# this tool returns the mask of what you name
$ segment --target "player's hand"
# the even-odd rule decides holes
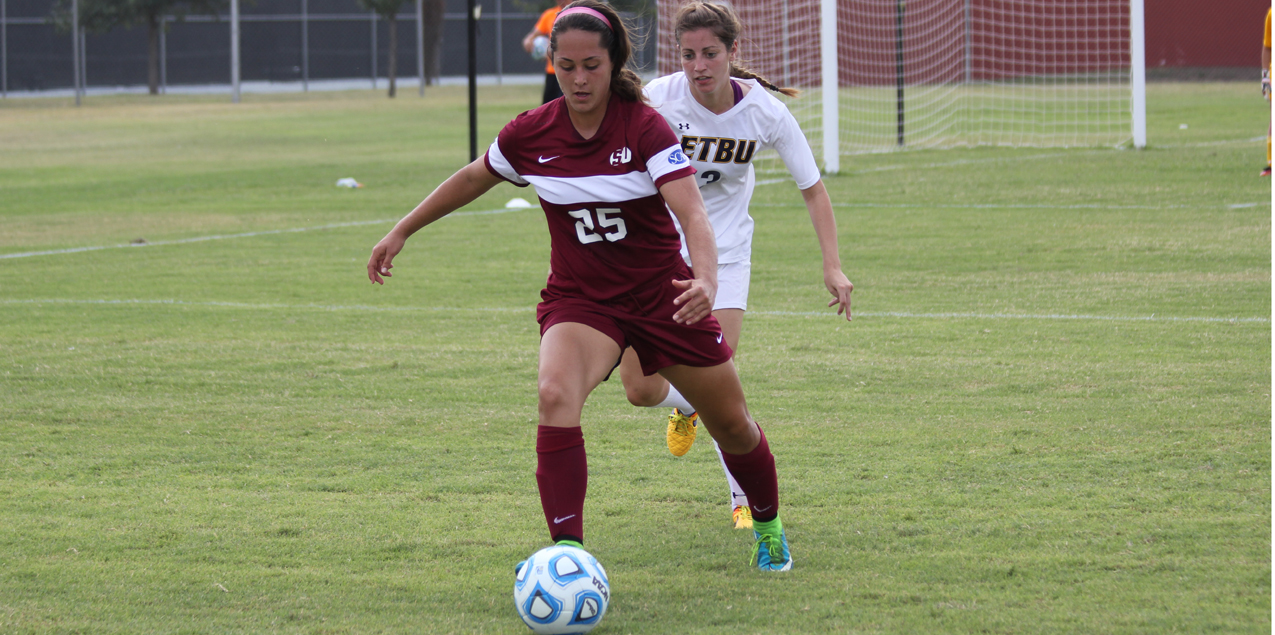
[[[1262,70],[1262,78],[1261,85],[1263,97],[1270,102],[1272,96],[1272,92],[1270,72],[1269,70]]]
[[[673,286],[685,291],[674,300],[674,304],[681,307],[673,316],[674,321],[680,324],[694,324],[711,314],[716,291],[716,287],[708,282],[697,278],[692,280],[672,280]]]
[[[406,241],[393,232],[384,237],[374,248],[367,266],[368,276],[371,282],[384,285],[383,277],[392,277],[390,270],[393,266],[391,260],[401,251]]]
[[[833,297],[828,306],[838,306],[838,315],[844,314],[848,321],[852,320],[851,303],[851,294],[854,289],[853,283],[847,278],[843,272],[837,269],[825,270],[824,281],[827,289]]]

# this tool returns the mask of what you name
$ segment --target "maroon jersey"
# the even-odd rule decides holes
[[[592,139],[583,139],[570,122],[566,103],[561,98],[518,116],[503,129],[484,157],[488,170],[518,186],[534,185],[548,221],[552,251],[547,291],[604,302],[624,296],[653,283],[669,281],[677,272],[686,272],[680,251],[680,237],[658,188],[666,182],[695,173],[668,124],[655,110],[639,102],[627,102],[612,94],[602,125]]]

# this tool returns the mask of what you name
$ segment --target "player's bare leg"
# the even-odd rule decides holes
[[[588,395],[611,371],[621,351],[614,340],[597,330],[582,324],[568,322],[553,325],[542,335],[538,373],[539,426],[537,432],[537,479],[543,510],[553,542],[569,541],[577,545],[583,543],[583,510],[588,474],[584,443],[580,423],[583,406]]]
[[[541,340],[538,370],[538,404],[540,425],[556,427],[578,427],[583,406],[588,394],[602,382],[612,370],[620,353],[619,347],[609,336],[584,324],[566,322],[553,325],[547,330]]]
[[[632,405],[640,407],[659,407],[669,394],[670,385],[668,381],[658,374],[647,376],[643,375],[639,359],[631,347],[624,351],[619,370],[627,398]]]
[[[729,499],[728,504],[731,511],[731,522],[735,529],[752,529],[752,517],[748,499],[743,490],[728,469],[720,447],[714,441],[715,451],[719,456],[728,484]],[[714,310],[713,314],[720,324],[726,343],[730,345],[733,351],[738,352],[745,310],[729,308]]]
[[[669,380],[696,408],[711,435],[727,454],[745,454],[753,450],[759,442],[759,429],[753,421],[747,410],[743,391],[732,360],[717,366],[704,368],[676,365],[660,370],[659,374]]]

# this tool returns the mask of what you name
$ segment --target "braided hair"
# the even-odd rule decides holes
[[[729,49],[734,45],[743,29],[742,24],[732,8],[726,5],[693,0],[681,6],[675,16],[674,35],[679,44],[683,33],[701,29],[708,29]],[[769,90],[794,98],[800,92],[796,89],[778,86],[751,70],[732,61],[729,68],[729,76],[744,79],[753,79]]]

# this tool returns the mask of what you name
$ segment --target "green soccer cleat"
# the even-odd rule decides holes
[[[754,521],[754,535],[756,540],[753,547],[749,565],[756,565],[761,571],[789,571],[793,565],[782,523],[777,519],[763,523]]]

